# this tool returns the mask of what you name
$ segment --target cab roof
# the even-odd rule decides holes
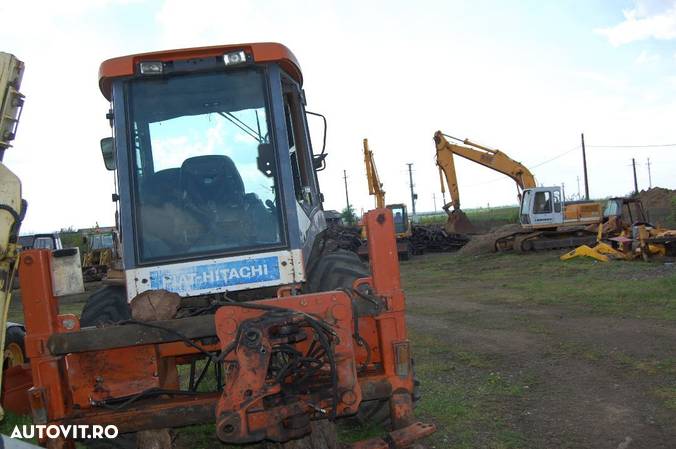
[[[283,44],[275,43],[247,43],[243,44],[224,45],[170,50],[129,55],[106,60],[99,67],[99,88],[106,99],[110,100],[112,96],[111,87],[113,79],[121,77],[131,76],[135,74],[137,64],[142,61],[167,61],[191,59],[197,58],[219,56],[232,51],[243,50],[251,54],[255,63],[276,62],[299,83],[302,84],[302,74],[299,63],[293,53]]]

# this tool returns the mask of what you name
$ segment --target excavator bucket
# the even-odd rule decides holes
[[[448,233],[461,234],[471,234],[476,232],[474,227],[465,213],[461,210],[453,210],[449,215],[445,228]]]

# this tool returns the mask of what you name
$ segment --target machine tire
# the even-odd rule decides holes
[[[131,319],[131,310],[127,300],[125,287],[121,286],[106,286],[97,291],[89,297],[81,313],[80,322],[80,327],[86,327],[110,324]]]
[[[3,359],[4,358],[3,370],[13,366],[19,365],[27,362],[28,358],[25,351],[25,331],[21,326],[13,325],[8,327],[6,331]]]
[[[370,276],[369,268],[361,261],[356,253],[340,249],[333,252],[322,254],[315,263],[309,264],[310,268],[308,272],[306,287],[308,293],[331,291],[339,289],[346,289],[350,290],[354,281],[358,279]]]

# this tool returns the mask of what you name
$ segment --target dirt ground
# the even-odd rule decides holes
[[[563,265],[552,252],[539,255],[468,258],[444,254],[426,256],[401,267],[408,298],[408,323],[424,396],[418,408],[419,417],[435,421],[440,431],[424,444],[429,448],[675,448],[676,440],[676,324],[673,320],[676,300],[676,269],[659,264],[626,263],[612,266],[584,261]],[[560,298],[550,296],[562,288]]]
[[[555,449],[562,448],[656,449],[676,447],[676,270],[673,264],[633,262],[597,263],[583,259],[562,263],[552,251],[544,254],[464,256],[456,254],[430,254],[402,263],[402,278],[407,297],[408,325],[423,397],[415,409],[420,420],[437,423],[438,431],[421,445],[426,449],[513,448]],[[233,447],[218,444],[211,424],[183,429],[178,432],[177,447]],[[380,426],[360,428],[341,427],[341,439],[347,442],[384,433]],[[79,313],[84,295],[67,298],[61,304],[63,312]],[[21,322],[21,308],[18,294],[12,305],[11,318]],[[90,292],[98,285],[88,284]]]

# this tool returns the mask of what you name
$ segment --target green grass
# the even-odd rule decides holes
[[[653,394],[661,400],[666,408],[676,411],[676,387],[663,387],[654,389]]]
[[[404,287],[418,295],[433,294],[445,294],[451,301],[455,292],[460,293],[464,299],[484,302],[530,303],[544,305],[558,305],[577,308],[586,313],[614,316],[676,320],[676,270],[659,263],[631,262],[611,262],[605,263],[584,259],[576,259],[564,262],[559,260],[559,252],[546,252],[534,254],[496,254],[468,257],[450,253],[417,258],[414,264],[402,264],[402,275]]]
[[[502,223],[505,224],[518,222],[518,206],[503,206],[501,207],[490,208],[462,209],[472,223],[479,226],[485,223],[496,224]],[[425,224],[444,223],[447,219],[447,213],[441,213],[434,215],[420,216],[420,223]]]
[[[410,335],[414,345],[417,376],[423,381],[421,387],[422,398],[415,411],[420,419],[436,422],[438,431],[428,439],[430,444],[451,449],[460,449],[482,447],[498,449],[517,448],[523,447],[525,438],[519,431],[509,426],[502,418],[505,401],[519,400],[526,392],[529,384],[536,381],[531,375],[516,379],[510,378],[495,370],[490,360],[483,355],[460,350],[447,342],[426,334],[411,331]]]

